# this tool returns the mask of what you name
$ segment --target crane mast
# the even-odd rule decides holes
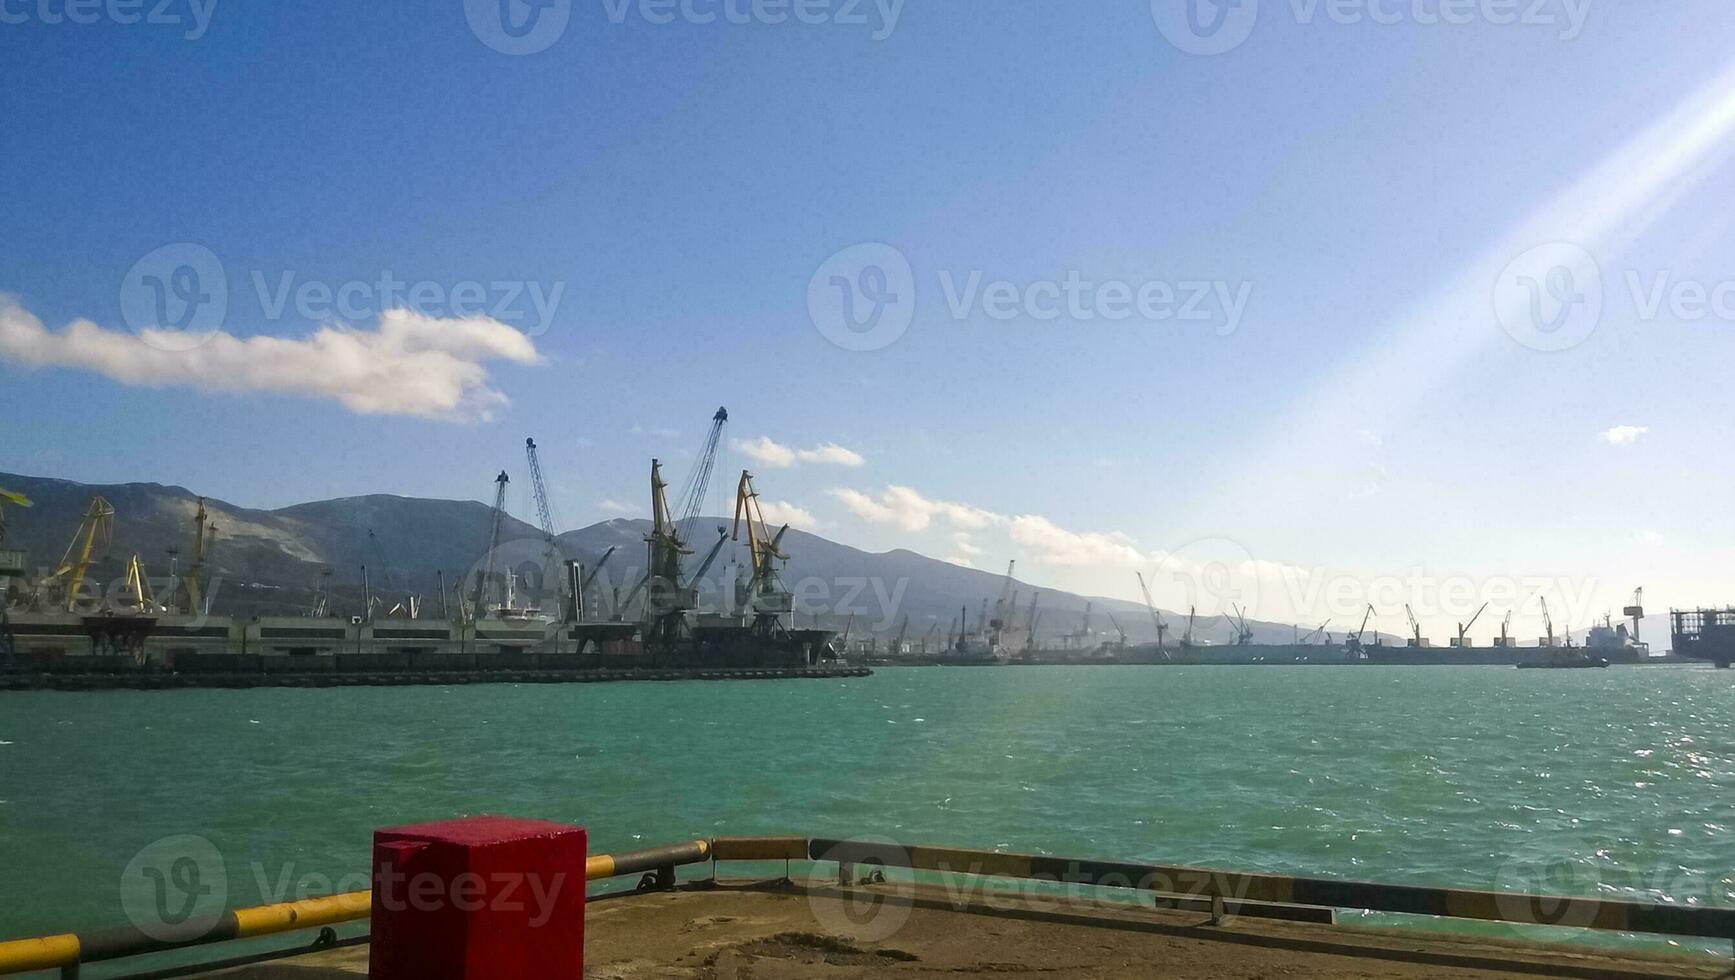
[[[610,546],[601,557],[596,564],[582,579],[578,588],[581,619],[585,613],[585,608],[582,597],[588,594],[590,588],[610,558],[619,546]]]
[[[1363,619],[1355,631],[1347,635],[1345,643],[1347,653],[1353,656],[1359,654],[1363,649],[1363,637],[1368,623],[1374,611],[1371,603],[1366,606]]]
[[[1012,604],[1016,603],[1014,584],[1015,560],[1010,560],[1000,594],[995,600],[993,617],[987,625],[995,631],[1009,625],[1012,611]]]
[[[63,581],[65,590],[65,609],[75,613],[80,590],[87,575],[96,541],[100,538],[106,548],[112,537],[114,509],[103,497],[93,496],[77,530],[60,564],[49,577],[49,581]]]
[[[1466,638],[1468,631],[1475,623],[1489,604],[1485,601],[1467,623],[1461,623],[1458,628],[1458,633],[1455,646],[1462,647],[1467,646]]]
[[[193,522],[194,526],[192,560],[183,586],[186,598],[185,613],[199,615],[204,613],[201,580],[208,558],[208,534],[214,537],[215,527],[207,527],[208,517],[205,498],[199,497]],[[174,602],[174,597],[170,596],[167,601]]]
[[[793,626],[793,597],[782,584],[777,575],[778,563],[786,561],[788,556],[781,550],[781,542],[789,527],[786,523],[774,535],[768,530],[751,473],[743,469],[737,488],[732,537],[737,541],[744,523],[747,529],[751,570],[751,579],[746,606],[752,616],[755,631],[763,636],[783,629],[785,616]]]
[[[703,577],[726,540],[727,528],[719,527],[719,538],[698,573],[689,581],[683,571],[683,557],[692,553],[687,544],[692,526],[704,505],[728,416],[721,406],[712,418],[712,424],[693,471],[683,491],[678,522],[670,506],[659,460],[652,459],[651,482],[652,531],[647,537],[646,595],[643,640],[654,665],[671,653],[688,630],[686,614],[697,606],[697,593],[692,583]]]
[[[491,519],[488,547],[485,556],[485,571],[478,573],[473,604],[472,622],[478,622],[485,618],[487,589],[488,583],[494,578],[496,571],[497,550],[501,533],[506,504],[506,495],[510,477],[502,470],[495,479],[496,490]]]
[[[548,600],[558,593],[558,588],[552,586],[558,579],[560,552],[552,506],[548,495],[538,450],[533,438],[526,438],[526,451],[534,501],[545,546],[541,587],[543,608],[546,613]]]
[[[1159,650],[1165,650],[1164,637],[1168,628],[1156,608],[1141,572],[1135,571],[1143,598],[1151,617],[1157,633],[1157,641]],[[1187,642],[1190,643],[1190,628]]]

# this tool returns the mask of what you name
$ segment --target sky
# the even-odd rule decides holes
[[[729,411],[715,510],[748,467],[773,515],[870,551],[902,547],[1074,591],[1136,599],[1142,571],[1161,605],[1351,628],[1371,601],[1379,628],[1402,633],[1406,603],[1438,643],[1486,601],[1482,637],[1512,608],[1514,635],[1537,636],[1544,596],[1558,626],[1584,627],[1644,585],[1650,609],[1735,601],[1735,498],[1726,463],[1735,396],[1724,381],[1735,330],[1735,216],[1728,207],[1735,139],[1735,9],[1707,0],[1647,6],[1595,0],[1161,0],[1091,5],[873,0],[445,0],[425,5],[289,5],[0,0],[0,154],[0,469],[91,482],[162,481],[259,508],[371,492],[489,500],[496,471],[515,473],[513,512],[531,518],[523,439],[536,438],[562,525],[646,514],[649,458],[684,479],[719,404]]]

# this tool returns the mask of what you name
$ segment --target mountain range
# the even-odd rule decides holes
[[[252,509],[210,497],[203,498],[210,525],[216,528],[207,563],[213,612],[236,614],[305,614],[323,587],[336,614],[360,613],[364,565],[369,587],[388,607],[418,595],[425,614],[438,615],[442,586],[449,606],[486,566],[495,511],[484,503],[376,494],[303,503],[272,510]],[[965,614],[973,626],[1006,586],[1006,575],[944,562],[903,549],[872,553],[792,528],[782,538],[781,549],[789,556],[780,576],[797,598],[800,621],[889,635],[908,617],[908,637],[940,636]],[[136,554],[152,578],[166,582],[172,565],[185,572],[193,550],[193,522],[201,497],[187,488],[150,483],[92,485],[52,478],[0,473],[0,487],[27,495],[33,507],[5,507],[6,547],[26,549],[33,569],[51,570],[68,551],[93,496],[105,498],[114,508],[112,535],[93,549],[92,577],[99,583],[119,582],[129,557]],[[613,519],[557,535],[560,554],[590,570],[613,548],[589,594],[592,605],[608,605],[615,589],[629,593],[644,569],[647,519]],[[1022,618],[1039,591],[1037,634],[1046,639],[1080,629],[1087,601],[1094,610],[1093,631],[1113,637],[1109,614],[1135,643],[1156,638],[1149,611],[1135,602],[1071,594],[1015,580]],[[502,514],[494,569],[516,569],[523,599],[536,603],[548,548],[538,527]],[[725,537],[700,591],[714,595],[727,574],[743,574],[748,561],[745,539],[732,540],[727,519],[698,517],[687,526],[690,572],[699,568],[722,532]],[[1288,642],[1294,634],[1289,624],[1250,623],[1260,642]],[[1214,619],[1196,626],[1200,639],[1225,643],[1233,635],[1229,623]],[[1182,618],[1169,611],[1170,637],[1178,635]]]

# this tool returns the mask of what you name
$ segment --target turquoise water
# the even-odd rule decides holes
[[[1543,672],[1487,668],[888,668],[867,679],[812,681],[0,695],[0,938],[125,923],[122,880],[130,861],[164,837],[205,837],[220,857],[230,907],[361,884],[373,827],[488,811],[586,824],[594,853],[722,834],[878,835],[903,841],[1480,888],[1544,889],[1735,906],[1735,673],[1685,667]],[[1686,942],[1724,955],[1729,945]]]

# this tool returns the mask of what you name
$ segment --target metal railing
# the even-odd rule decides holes
[[[852,881],[856,867],[885,867],[949,875],[985,876],[1152,892],[1209,908],[1215,921],[1240,909],[1267,907],[1357,910],[1536,925],[1564,925],[1587,929],[1735,941],[1735,908],[1669,905],[1593,898],[1372,883],[1182,866],[1130,863],[854,840],[784,836],[716,838],[587,859],[587,882],[643,873],[640,889],[673,889],[676,867],[705,863],[799,861],[837,864],[841,881]],[[78,965],[240,939],[248,939],[366,919],[372,908],[371,890],[329,897],[239,909],[185,932],[148,935],[131,927],[92,933],[66,934],[0,943],[0,975],[59,968],[63,977],[77,977]]]
[[[332,896],[232,910],[210,920],[152,929],[147,933],[134,925],[86,933],[71,933],[0,943],[0,976],[59,968],[63,978],[77,978],[79,965],[244,939],[250,939],[368,919],[372,908],[371,889]],[[676,866],[704,863],[710,856],[709,841],[698,841],[612,855],[598,855],[587,858],[584,878],[594,881],[635,874],[646,874],[645,887],[673,888]]]

